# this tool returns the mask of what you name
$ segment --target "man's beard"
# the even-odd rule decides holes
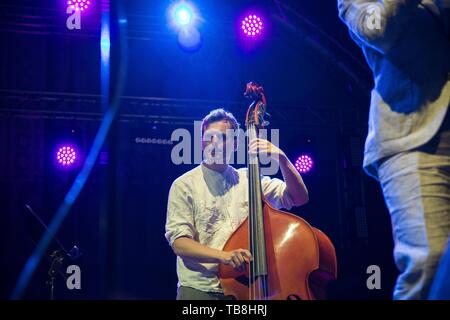
[[[206,151],[206,148],[204,154],[204,159],[207,164],[225,164],[227,163],[226,158],[223,151],[219,151],[215,149],[214,149],[210,152]]]

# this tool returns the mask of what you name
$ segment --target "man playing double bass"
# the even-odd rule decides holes
[[[224,295],[218,276],[218,263],[229,265],[238,270],[244,270],[252,257],[250,252],[245,249],[226,251],[222,250],[228,239],[248,216],[248,185],[247,168],[236,169],[229,165],[231,157],[237,149],[236,135],[231,139],[227,139],[227,134],[239,129],[239,125],[234,116],[222,109],[217,109],[210,112],[202,121],[202,148],[204,152],[204,160],[200,165],[179,177],[173,182],[169,193],[165,236],[177,256],[178,291],[177,300],[212,300],[229,299]],[[274,208],[290,208],[308,203],[308,191],[300,175],[283,151],[267,140],[257,138],[249,146],[249,153],[253,155],[257,153],[268,155],[279,164],[284,180],[264,176],[261,180],[262,191],[265,197]],[[227,148],[232,148],[233,152],[227,152]]]

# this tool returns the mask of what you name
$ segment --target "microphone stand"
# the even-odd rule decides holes
[[[68,252],[61,243],[55,236],[53,239],[59,249],[54,250],[47,258],[51,258],[50,267],[48,271],[48,280],[46,281],[46,285],[50,286],[50,300],[54,300],[55,288],[55,282],[58,272],[64,280],[68,280],[66,276],[62,271],[62,266],[65,261],[69,258],[74,262],[81,254],[77,246],[76,245]],[[48,227],[29,205],[25,203],[25,207],[44,229],[44,233],[48,231]],[[34,244],[36,245],[36,243],[33,239]]]

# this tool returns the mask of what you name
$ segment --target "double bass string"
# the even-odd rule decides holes
[[[249,299],[253,300],[256,294],[255,289],[252,285],[253,283],[253,279],[255,272],[255,258],[254,254],[255,250],[254,245],[254,228],[253,224],[254,220],[253,218],[254,214],[254,196],[253,192],[254,192],[252,185],[253,185],[253,179],[254,175],[252,163],[254,158],[248,152],[248,163],[249,185],[249,232],[250,240],[249,238],[251,253],[253,257],[253,261],[250,263],[251,267],[249,277]],[[250,145],[252,138],[252,125],[250,125],[248,132],[248,145]]]
[[[256,226],[256,204],[255,183],[255,163],[257,159],[256,156],[249,155],[249,183],[250,205],[249,217],[250,235],[251,251],[253,258],[251,265],[250,284],[251,291],[250,294],[250,299],[254,300],[257,296],[257,292],[256,287],[257,283],[255,277],[258,273],[257,272],[258,266],[257,251]],[[249,130],[249,145],[255,138],[255,129],[253,124],[251,124]]]
[[[259,215],[259,207],[260,203],[259,200],[261,196],[260,191],[260,182],[258,166],[258,155],[250,156],[250,167],[249,171],[251,176],[248,181],[251,181],[250,191],[252,208],[250,212],[251,215],[249,219],[251,228],[251,243],[253,259],[252,272],[250,279],[252,279],[254,284],[252,290],[253,299],[259,299],[265,295],[266,290],[265,277],[260,278],[261,273],[262,261],[260,256],[263,252],[262,248],[259,247],[260,241],[264,240],[263,234],[261,229],[262,225],[261,217]],[[249,142],[254,141],[257,137],[255,125],[251,124],[249,132]]]

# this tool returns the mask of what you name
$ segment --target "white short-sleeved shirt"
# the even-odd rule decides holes
[[[215,249],[222,250],[226,242],[232,234],[248,216],[248,185],[247,168],[236,169],[230,166],[222,173],[214,171],[202,164],[177,178],[173,183],[169,193],[165,236],[171,246],[177,238],[184,236],[192,238],[202,244]],[[186,286],[209,292],[223,292],[218,277],[218,263],[199,263],[194,259],[177,257],[178,286]],[[290,209],[293,205],[292,200],[286,189],[286,184],[280,179],[263,176],[261,180],[262,190],[266,198],[273,207]]]

